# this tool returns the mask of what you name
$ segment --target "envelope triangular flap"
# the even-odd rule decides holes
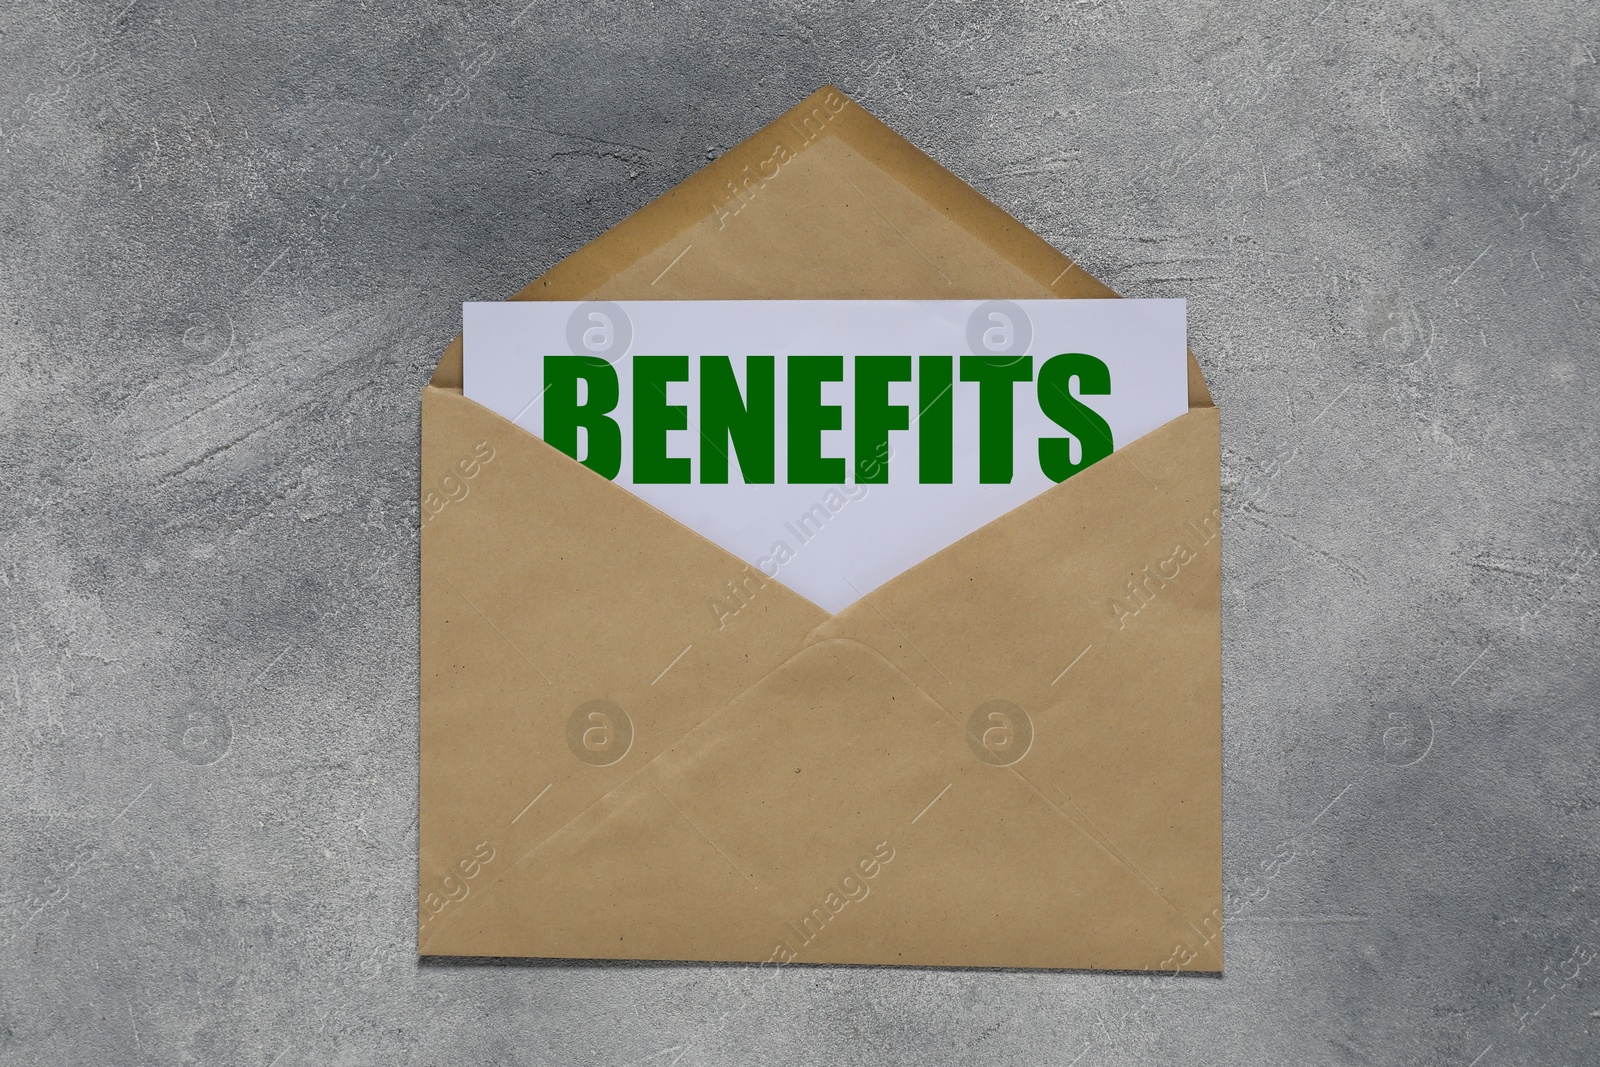
[[[848,636],[873,646],[940,703],[964,716],[1002,700],[1032,745],[1013,766],[1197,925],[1217,918],[1221,872],[1220,724],[1218,411],[1194,409],[892,580],[817,628],[810,641]]]
[[[743,563],[516,426],[474,403],[430,389],[423,402],[423,480],[441,506],[426,519],[422,535],[422,770],[421,840],[422,907],[470,887],[458,866],[480,853],[526,850],[782,662],[826,614],[807,601],[772,584],[728,627],[708,606],[747,571]]]
[[[1118,295],[837,90],[829,85],[559,263],[511,299],[579,300],[736,299],[983,299],[1103,298]],[[430,385],[460,393],[461,349],[458,337],[441,360]],[[1202,373],[1191,356],[1189,374],[1191,407],[1211,405]]]
[[[742,566],[707,542],[462,397],[459,338],[424,391],[424,490],[458,471],[458,453],[489,440],[508,457],[425,527],[423,550],[423,747],[421,952],[759,960],[759,932],[797,900],[722,898],[684,870],[631,891],[622,886],[662,868],[640,848],[683,835],[682,821],[711,821],[731,840],[751,832],[792,840],[819,818],[815,805],[740,808],[734,783],[754,773],[747,790],[772,786],[772,752],[740,752],[741,722],[763,722],[761,700],[839,681],[819,674],[817,648],[859,647],[855,681],[838,699],[880,690],[892,700],[939,710],[918,743],[880,753],[877,773],[859,751],[834,769],[879,806],[889,795],[871,782],[945,777],[964,800],[947,811],[952,839],[928,847],[967,862],[959,844],[997,817],[1036,827],[1057,848],[1084,850],[1076,864],[1032,866],[1024,851],[990,856],[953,884],[929,882],[921,919],[951,922],[985,878],[1012,879],[989,894],[1013,915],[1054,888],[1090,905],[1053,936],[1025,921],[1026,938],[988,929],[989,950],[885,924],[862,907],[856,935],[841,925],[821,959],[853,962],[1125,967],[1169,965],[1180,938],[1189,969],[1220,969],[1220,786],[1219,565],[1214,543],[1128,623],[1109,605],[1146,562],[1160,568],[1190,517],[1210,516],[1218,485],[1217,416],[1192,357],[1189,414],[920,565],[831,620],[774,582],[716,631],[699,590],[720,588]],[[1115,294],[832,88],[826,88],[528,285],[517,299],[1049,298]],[[641,747],[613,766],[589,767],[570,757],[554,727],[597,684],[629,702]],[[1000,697],[1034,717],[1034,749],[1012,767],[980,763],[950,724]],[[846,834],[827,847],[799,847],[785,885],[828,873]],[[584,870],[634,903],[620,909],[584,902]],[[635,585],[585,601],[583,576],[610,573]],[[623,546],[631,538],[659,553],[659,575]],[[672,649],[654,646],[676,631],[685,654],[652,680]],[[793,734],[791,745],[820,757],[817,738]],[[564,537],[589,554],[565,569]],[[1065,672],[1066,658],[1089,643],[1097,646]]]

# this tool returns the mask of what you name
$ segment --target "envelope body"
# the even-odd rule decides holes
[[[422,395],[420,955],[1220,971],[1222,963],[1219,416],[1191,357],[1190,410],[831,615],[513,424],[462,397],[459,338]],[[834,89],[825,88],[526,287],[516,299],[1013,299],[1107,297],[1115,294]]]

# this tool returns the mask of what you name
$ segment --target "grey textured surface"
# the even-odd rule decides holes
[[[1600,1058],[1597,843],[1597,338],[1600,327],[1600,18],[1587,0],[1491,5],[1320,0],[1210,8],[1172,2],[532,5],[64,1],[10,4],[0,19],[0,464],[0,1063],[650,1063],[1593,1063]],[[1124,294],[1190,298],[1193,343],[1224,413],[1227,976],[1149,982],[1131,975],[796,968],[758,977],[733,967],[422,964],[414,957],[418,392],[468,300],[502,297],[826,81],[833,81]]]

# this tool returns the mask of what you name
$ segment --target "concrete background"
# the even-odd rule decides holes
[[[57,0],[11,3],[0,17],[0,471],[0,1063],[688,1064],[1593,1063],[1600,1059],[1596,624],[1600,614],[1595,335],[1600,326],[1600,19],[1588,0],[1485,4],[1305,0],[1218,8],[1157,0],[995,3],[281,3]],[[1227,976],[1146,982],[1132,975],[795,968],[753,983],[738,967],[419,964],[414,955],[418,391],[469,300],[503,297],[824,82],[832,81],[1126,295],[1189,297],[1193,343],[1224,413]]]

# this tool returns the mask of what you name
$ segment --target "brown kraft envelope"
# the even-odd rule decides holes
[[[1222,959],[1219,415],[1191,356],[1189,412],[945,549],[833,616],[463,394],[459,337],[424,390],[422,427],[420,955],[1221,971]],[[1107,297],[1116,294],[829,86],[527,285],[516,299],[997,299]]]

